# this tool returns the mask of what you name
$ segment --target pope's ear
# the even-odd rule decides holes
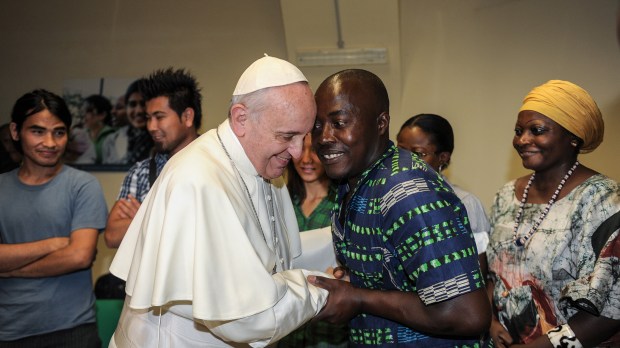
[[[248,111],[245,105],[241,104],[233,104],[230,109],[230,121],[231,127],[233,131],[237,137],[241,137],[245,135],[248,119]]]

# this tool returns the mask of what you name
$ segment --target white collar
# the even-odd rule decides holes
[[[218,133],[225,148],[237,168],[246,175],[260,177],[256,169],[245,152],[244,149],[239,140],[232,130],[229,119],[227,119],[218,126]]]

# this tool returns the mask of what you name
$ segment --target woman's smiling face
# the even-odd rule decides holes
[[[576,137],[557,123],[544,115],[535,111],[528,110],[524,110],[519,113],[515,128],[515,134],[513,140],[513,145],[521,158],[523,167],[535,171],[542,171],[556,166],[556,165],[568,162],[573,162],[576,149],[570,142]]]

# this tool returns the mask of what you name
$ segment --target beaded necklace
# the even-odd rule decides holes
[[[517,246],[524,246],[527,241],[533,235],[548,213],[551,207],[555,202],[559,194],[567,180],[573,173],[579,164],[577,160],[563,178],[546,206],[541,214],[532,227],[526,234],[519,238],[517,232],[523,213],[525,204],[527,200],[529,189],[535,178],[536,173],[533,173],[530,177],[524,190],[513,228],[513,240]]]

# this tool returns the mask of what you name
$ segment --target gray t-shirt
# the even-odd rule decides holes
[[[106,225],[107,209],[101,187],[96,178],[90,174],[64,165],[59,174],[50,181],[42,185],[26,185],[19,181],[17,174],[19,169],[0,175],[0,243],[22,243],[54,237],[69,237],[73,231],[84,228],[94,228],[101,231]],[[59,276],[39,278],[0,278],[0,342],[72,328],[87,323],[95,323],[94,298],[92,287],[91,268]]]

